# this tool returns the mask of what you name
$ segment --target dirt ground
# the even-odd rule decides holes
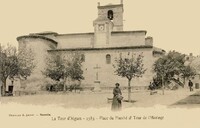
[[[33,105],[41,105],[39,106],[52,105],[67,108],[100,108],[104,107],[109,108],[111,107],[111,102],[108,103],[107,98],[112,98],[112,92],[81,92],[79,93],[50,93],[31,95],[21,96],[5,97],[1,97],[0,102],[1,100],[1,104],[14,103],[16,103],[26,105],[26,104]],[[153,107],[157,105],[162,105],[170,107],[171,106],[175,105],[175,107],[179,107],[179,104],[176,104],[179,102],[198,92],[198,90],[194,90],[193,92],[190,92],[189,89],[180,89],[175,91],[169,90],[165,90],[165,94],[163,96],[162,91],[163,90],[158,90],[155,94],[151,95],[150,96],[150,91],[146,90],[147,91],[135,91],[131,93],[131,97],[134,102],[133,103],[123,102],[123,108],[138,107]],[[124,100],[127,100],[127,92],[123,92]],[[183,105],[184,107],[184,105],[180,103],[182,108]],[[187,99],[187,101],[191,101],[189,100]]]

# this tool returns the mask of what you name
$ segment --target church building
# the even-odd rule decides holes
[[[124,11],[123,0],[118,4],[100,5],[99,2],[97,7],[98,11],[97,19],[94,19],[93,23],[89,23],[94,27],[94,32],[82,33],[59,34],[55,32],[32,33],[28,35],[18,37],[17,40],[19,43],[19,48],[25,47],[31,49],[34,53],[37,64],[32,75],[28,78],[29,82],[24,88],[31,88],[31,86],[38,87],[38,90],[45,82],[45,77],[42,73],[46,66],[45,61],[46,56],[50,54],[66,55],[73,52],[77,52],[81,53],[84,59],[82,68],[83,72],[84,80],[81,81],[81,87],[92,87],[97,88],[101,90],[106,89],[110,89],[114,87],[116,82],[120,83],[121,88],[126,88],[128,84],[128,80],[116,75],[113,65],[115,63],[115,59],[121,56],[129,56],[141,54],[144,56],[143,61],[145,70],[147,69],[144,75],[140,78],[136,78],[132,79],[131,86],[135,89],[139,89],[146,88],[153,79],[153,72],[152,68],[153,64],[157,58],[165,53],[165,51],[161,49],[157,48],[153,46],[153,37],[146,37],[147,31],[145,30],[124,31],[123,26],[123,15]]]

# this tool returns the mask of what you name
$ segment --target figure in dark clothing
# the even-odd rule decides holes
[[[155,94],[154,93],[155,88],[153,83],[150,82],[149,86],[150,94],[151,95]]]
[[[113,97],[112,108],[111,109],[115,111],[117,110],[121,110],[122,106],[122,100],[121,102],[122,99],[118,97],[122,97],[121,89],[119,88],[120,84],[118,83],[116,83],[115,86],[116,86],[113,90]]]
[[[149,90],[154,90],[154,84],[150,82],[149,86]]]
[[[189,79],[188,85],[190,89],[190,91],[193,91],[193,82],[190,80]]]

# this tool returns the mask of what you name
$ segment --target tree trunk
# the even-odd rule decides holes
[[[66,92],[66,77],[64,77],[64,81],[63,85],[64,83],[63,87],[63,91]]]
[[[0,81],[0,98],[2,95],[2,85],[3,87],[2,81]]]
[[[2,97],[2,86],[0,86],[0,97]]]
[[[131,102],[131,85],[130,87],[131,80],[128,80],[128,102]]]
[[[5,96],[6,92],[6,79],[4,80],[2,80],[2,88],[1,92],[2,96]]]
[[[164,77],[162,75],[162,93],[164,96],[164,85],[165,85],[164,81]]]
[[[183,84],[184,89],[185,87],[185,83],[186,79],[185,81],[186,78],[184,76],[183,81],[184,79]]]

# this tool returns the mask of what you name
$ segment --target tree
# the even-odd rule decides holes
[[[183,77],[184,83],[185,85],[185,81],[186,77],[187,79],[196,75],[196,70],[192,67],[189,65],[188,66],[184,66],[182,70],[181,68],[181,76]]]
[[[34,55],[35,57],[35,55],[33,51],[31,50],[33,49],[29,49],[24,46],[22,46],[18,51],[17,55],[18,61],[18,67],[19,65],[18,71],[18,75],[23,78],[26,79],[28,78],[26,77],[29,77],[36,66],[37,61],[36,63],[35,59]]]
[[[56,56],[52,55],[54,56],[49,56],[52,58],[47,58],[47,67],[43,73],[44,75],[52,79],[52,80],[59,81],[64,78],[65,71],[64,73],[65,67],[65,62],[59,57],[61,56]]]
[[[131,80],[136,77],[143,77],[141,76],[145,73],[146,69],[144,69],[143,59],[143,55],[141,54],[136,57],[133,56],[133,55],[130,57],[123,57],[125,58],[120,57],[120,58],[115,60],[116,64],[114,65],[113,65],[116,70],[115,71],[116,75],[127,78],[128,80],[128,102],[131,102]]]
[[[81,67],[82,67],[82,63],[83,61],[80,54],[77,53],[73,55],[72,56],[70,61],[68,61],[68,70],[67,70],[68,72],[66,76],[68,76],[73,80],[77,80],[79,81],[84,79],[83,75],[83,71]]]
[[[43,73],[46,76],[52,79],[53,80],[57,81],[64,80],[64,85],[63,89],[65,92],[66,86],[65,88],[66,79],[82,81],[80,80],[84,79],[83,74],[82,66],[82,62],[83,62],[80,54],[78,53],[73,53],[63,57],[59,56],[57,56],[53,55],[48,58],[47,59],[47,67]]]
[[[22,49],[18,52],[17,53],[16,47],[14,47],[8,44],[6,48],[0,46],[0,72],[1,82],[3,83],[2,88],[2,96],[5,96],[6,90],[6,80],[9,78],[13,78],[16,76],[20,76],[26,79],[29,75],[30,76],[32,71],[34,67],[33,58],[30,58],[34,56],[30,55],[32,52],[25,49],[22,50]],[[28,56],[28,58],[23,57],[24,55]]]
[[[185,77],[191,76],[193,73],[192,69],[191,68],[184,65],[185,61],[185,55],[177,52],[175,51],[171,51],[166,55],[162,56],[162,57],[155,61],[154,66],[153,68],[156,73],[157,79],[160,79],[162,84],[163,96],[164,94],[164,90],[166,82],[167,82],[173,79],[174,75],[183,75]]]

